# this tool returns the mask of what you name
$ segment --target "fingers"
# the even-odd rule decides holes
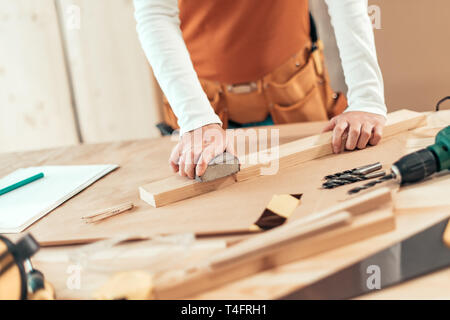
[[[361,129],[361,123],[357,122],[350,123],[350,124],[348,132],[348,137],[346,143],[346,149],[349,150],[354,150],[356,147],[360,135]]]
[[[197,176],[202,176],[206,170],[210,161],[217,155],[216,149],[212,144],[204,149],[198,161],[196,168],[196,172]]]
[[[179,171],[179,167],[178,163],[179,163],[180,156],[182,145],[181,143],[178,143],[173,149],[169,158],[169,164],[174,172],[178,172]]]
[[[359,149],[364,149],[367,145],[372,135],[373,127],[373,125],[366,123],[362,125],[359,138],[358,140],[357,147]]]
[[[334,129],[336,125],[336,118],[332,118],[323,129],[322,132],[325,132],[330,131]]]
[[[332,143],[332,148],[334,153],[338,153],[341,151],[342,147],[342,137],[344,133],[348,126],[348,122],[346,121],[341,121],[337,122],[333,130]]]
[[[382,138],[383,130],[383,126],[379,124],[377,124],[373,130],[373,132],[372,136],[369,141],[370,145],[377,145],[381,139]]]
[[[184,159],[184,171],[187,177],[191,178],[189,179],[194,179],[195,177],[195,166],[196,168],[194,151],[190,150],[186,152]]]
[[[188,176],[186,174],[185,168],[186,158],[186,153],[183,153],[180,157],[178,167],[179,165],[179,171],[178,171],[180,176],[184,177]]]

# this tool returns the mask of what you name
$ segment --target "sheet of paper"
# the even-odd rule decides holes
[[[109,165],[58,166],[49,166],[22,168],[0,179],[0,189],[32,176],[41,172],[45,173],[43,178],[5,194],[0,196],[0,233],[16,233],[21,232],[30,225],[69,199],[105,175],[117,168],[117,165],[107,164]]]

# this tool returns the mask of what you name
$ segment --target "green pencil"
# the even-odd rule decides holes
[[[33,176],[18,182],[5,188],[1,189],[0,190],[0,195],[2,195],[19,188],[28,184],[44,177],[44,175],[42,172]]]

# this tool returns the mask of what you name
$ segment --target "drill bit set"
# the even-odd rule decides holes
[[[377,178],[384,177],[387,173],[384,171],[379,171],[382,167],[381,162],[375,163],[359,167],[329,175],[324,178],[327,181],[322,184],[322,188],[327,189],[332,189],[341,186],[361,181]]]

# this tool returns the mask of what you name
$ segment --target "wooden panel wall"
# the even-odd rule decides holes
[[[154,126],[160,119],[160,94],[138,40],[132,0],[56,0],[62,17],[65,39],[77,110],[83,142],[97,142],[132,139],[159,136],[159,132]],[[70,18],[70,8],[74,4],[81,9],[80,29],[66,28]]]
[[[71,144],[78,142],[66,71],[57,19],[57,15],[53,0],[0,0],[0,152],[42,148]]]

